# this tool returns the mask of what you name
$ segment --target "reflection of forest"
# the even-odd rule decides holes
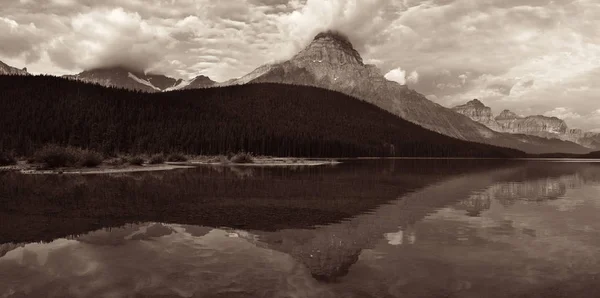
[[[407,193],[453,176],[505,166],[510,162],[502,161],[475,162],[456,160],[377,160],[364,162],[355,161],[332,167],[312,167],[294,169],[280,168],[257,168],[241,173],[239,168],[205,167],[188,170],[111,175],[72,176],[56,175],[22,175],[15,173],[0,173],[0,217],[3,221],[0,227],[0,243],[6,242],[51,240],[58,237],[84,233],[104,227],[119,226],[131,222],[162,222],[209,226],[225,226],[242,229],[271,230],[290,228],[306,228],[333,223],[366,212]]]

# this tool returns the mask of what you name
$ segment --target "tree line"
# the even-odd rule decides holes
[[[524,155],[520,151],[458,140],[425,129],[370,104],[340,93],[314,87],[276,84],[253,84],[159,93],[148,93],[111,88],[49,76],[0,76],[0,148],[24,156],[47,144],[70,146],[99,151],[107,155],[167,152],[212,155],[243,151],[259,155],[319,157],[394,156],[419,157],[511,157]]]

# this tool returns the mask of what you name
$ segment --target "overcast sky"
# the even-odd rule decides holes
[[[18,0],[0,0],[2,8],[0,16],[0,60],[19,68],[27,66],[30,72],[57,74],[75,73],[88,68],[119,64],[185,78],[203,74],[220,81],[244,75],[262,64],[288,58],[304,46],[321,30],[336,29],[347,34],[367,63],[376,64],[390,78],[406,84],[444,106],[452,106],[477,98],[494,109],[495,115],[508,108],[521,115],[538,114],[554,115],[565,119],[572,126],[587,129],[600,129],[600,87],[597,83],[600,77],[600,0],[350,0]]]

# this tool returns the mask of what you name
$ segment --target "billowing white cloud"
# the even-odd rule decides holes
[[[283,15],[278,19],[279,27],[285,38],[291,42],[287,50],[294,52],[302,48],[320,31],[331,30],[340,31],[347,35],[353,44],[359,51],[364,52],[367,46],[372,46],[382,42],[385,37],[386,29],[397,17],[396,13],[398,8],[395,0],[307,0],[305,5],[301,6],[298,10]]]
[[[396,82],[402,85],[406,85],[406,71],[401,69],[402,68],[397,68],[388,72],[385,76],[386,79],[392,81]]]
[[[87,69],[105,66],[124,66],[143,71],[153,66],[173,48],[175,40],[169,36],[169,31],[164,27],[142,19],[138,13],[126,12],[121,8],[93,10],[87,13],[78,14],[71,19],[69,33],[61,36],[48,43],[47,51],[53,62],[66,69],[79,68]]]

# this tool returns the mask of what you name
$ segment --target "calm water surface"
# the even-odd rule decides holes
[[[448,160],[370,160],[350,162],[332,167],[283,169],[205,168],[169,172],[87,176],[29,176],[12,173],[0,173],[0,297],[599,297],[600,284],[600,163],[587,162]]]

